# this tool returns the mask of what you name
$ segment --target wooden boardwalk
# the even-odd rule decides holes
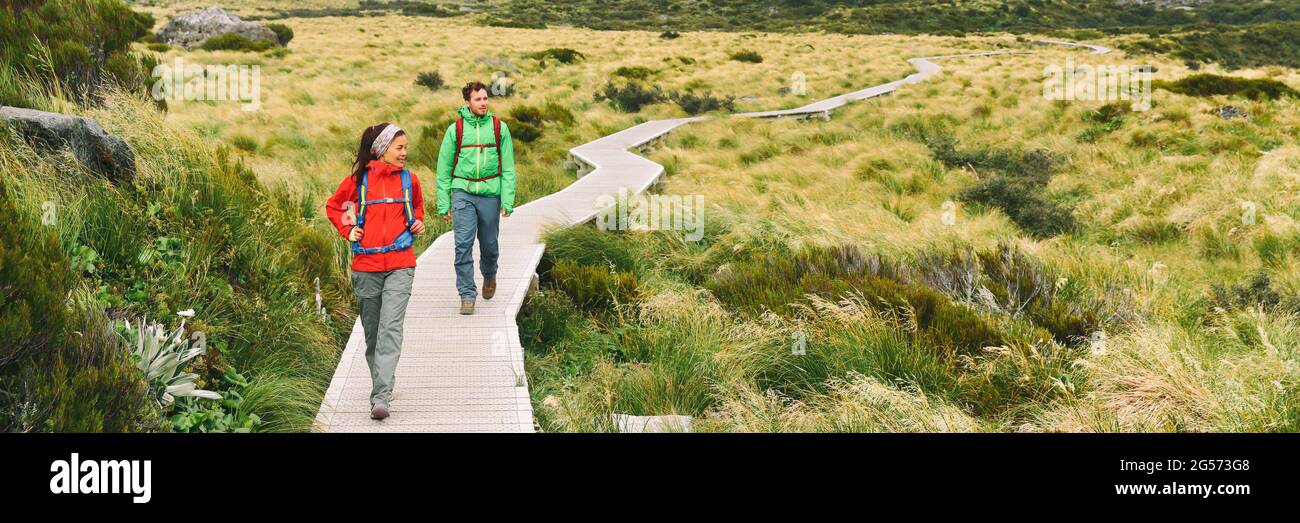
[[[663,166],[628,151],[651,144],[678,126],[708,117],[653,120],[570,149],[581,177],[563,190],[517,207],[513,216],[501,219],[498,291],[494,300],[477,299],[475,315],[460,316],[453,266],[454,244],[450,231],[442,235],[418,258],[415,278],[405,320],[405,331],[389,419],[377,422],[369,418],[370,375],[364,355],[364,339],[360,321],[356,322],[319,410],[315,430],[326,432],[535,432],[521,345],[515,318],[536,277],[536,268],[544,249],[539,236],[544,226],[580,224],[594,219],[600,210],[594,204],[602,196],[616,196],[621,189],[633,194],[646,190],[663,175]],[[918,71],[902,79],[785,110],[738,113],[732,117],[829,117],[831,111],[851,101],[872,98],[927,79],[941,71],[932,60],[1009,53],[991,52],[914,58],[908,60]],[[1102,46],[1042,40],[1046,44],[1088,47],[1097,55],[1110,51]],[[481,291],[481,276],[475,277]]]

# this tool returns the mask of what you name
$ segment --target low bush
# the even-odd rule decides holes
[[[439,71],[426,71],[418,74],[414,83],[419,86],[425,87],[431,91],[436,91],[440,89],[445,85],[444,80]]]
[[[597,91],[593,97],[596,102],[607,101],[614,107],[624,112],[638,112],[644,106],[665,101],[666,97],[658,86],[648,86],[642,82],[634,81],[618,84],[608,81],[603,88]]]
[[[203,42],[199,47],[204,50],[209,51],[216,51],[220,50],[258,52],[269,50],[276,47],[276,43],[269,40],[260,39],[252,40],[242,35],[234,33],[227,33],[210,37]]]
[[[130,44],[147,36],[155,21],[150,14],[133,12],[122,0],[36,0],[8,4],[0,13],[0,105],[36,108],[46,92],[80,103],[95,105],[102,102],[105,84],[117,85],[130,92],[144,94],[152,84],[149,74],[155,63],[148,55],[141,57],[131,52]]]
[[[716,97],[709,93],[697,94],[689,91],[683,92],[674,91],[668,97],[688,114],[694,115],[715,110],[734,111],[735,98],[731,96],[721,97]]]
[[[294,33],[291,28],[283,24],[277,23],[267,24],[267,28],[273,31],[276,35],[278,44],[282,47],[287,46],[294,37]]]
[[[525,57],[540,60],[544,62],[549,59],[564,64],[571,64],[579,61],[585,59],[585,55],[578,51],[568,48],[549,48],[542,51],[538,51],[525,54]]]
[[[1018,151],[1007,149],[957,149],[957,142],[947,135],[941,135],[927,141],[934,157],[947,166],[971,168],[980,176],[980,182],[959,192],[958,199],[1000,209],[1018,226],[1036,237],[1048,237],[1073,230],[1075,223],[1071,207],[1049,199],[1045,192],[1059,158],[1045,150]]]
[[[1281,81],[1263,78],[1252,79],[1201,73],[1192,75],[1173,81],[1153,81],[1153,87],[1190,96],[1204,97],[1217,95],[1240,96],[1253,100],[1273,100],[1284,97],[1300,98],[1300,92]]]
[[[625,78],[632,80],[645,80],[656,73],[655,71],[649,68],[642,66],[621,66],[614,71],[612,75]]]
[[[736,61],[752,63],[761,63],[763,60],[762,56],[757,51],[749,50],[739,50],[730,54],[729,58]]]

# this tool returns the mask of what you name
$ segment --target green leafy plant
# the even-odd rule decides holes
[[[248,433],[257,431],[262,422],[261,418],[256,414],[247,412],[242,408],[244,401],[244,393],[250,386],[249,381],[232,367],[227,367],[220,380],[221,402],[202,401],[198,398],[187,397],[176,401],[176,411],[168,420],[173,432],[234,433]]]
[[[191,347],[190,340],[184,337],[184,323],[169,334],[156,322],[147,324],[139,319],[134,327],[130,322],[123,321],[118,328],[119,333],[131,348],[131,359],[141,371],[157,405],[162,409],[172,405],[178,397],[192,397],[221,400],[222,396],[215,392],[196,388],[195,382],[199,375],[183,371],[189,361],[204,353],[205,348],[201,343]]]

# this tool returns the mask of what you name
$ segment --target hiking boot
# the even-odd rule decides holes
[[[484,279],[482,294],[485,300],[489,300],[493,298],[496,291],[497,285],[495,276]]]
[[[371,419],[380,420],[387,418],[389,415],[388,407],[383,404],[376,404],[372,406],[371,415]]]
[[[475,304],[474,300],[468,299],[461,299],[460,314],[465,315],[469,315],[473,314]]]

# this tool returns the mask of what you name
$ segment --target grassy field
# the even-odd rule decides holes
[[[1054,102],[1041,96],[1043,67],[1075,63],[1152,63],[1159,79],[1177,79],[1193,72],[1175,58],[1085,55],[1077,50],[1035,46],[1011,37],[874,36],[696,33],[665,41],[655,33],[552,28],[546,31],[470,26],[463,19],[387,17],[285,19],[297,35],[286,58],[250,58],[263,64],[264,108],[250,117],[229,104],[174,106],[167,119],[217,142],[256,142],[243,155],[263,179],[322,196],[344,171],[359,122],[392,120],[409,129],[442,128],[459,94],[450,88],[432,92],[413,84],[417,72],[437,69],[451,86],[493,72],[479,57],[503,57],[516,68],[516,95],[493,102],[500,115],[519,105],[558,104],[575,114],[575,124],[550,126],[539,140],[520,148],[522,201],[560,189],[573,178],[561,165],[568,148],[643,120],[686,115],[672,103],[658,103],[629,115],[591,97],[621,66],[653,69],[649,82],[670,89],[696,88],[744,99],[738,111],[788,107],[907,75],[907,57],[990,49],[1033,50],[1033,55],[946,60],[942,76],[887,97],[848,106],[828,121],[717,120],[680,129],[651,157],[669,168],[665,193],[705,196],[708,230],[704,242],[688,243],[670,233],[554,233],[545,291],[527,306],[522,318],[536,410],[544,430],[608,430],[608,414],[693,414],[702,430],[1296,430],[1298,419],[1294,335],[1295,257],[1300,241],[1294,224],[1297,116],[1293,101],[1198,98],[1157,90],[1154,109],[1100,124],[1094,115],[1104,102]],[[1036,234],[1022,227],[994,204],[962,200],[961,193],[991,173],[953,156],[1008,153],[1015,164],[1037,149],[1058,158],[1041,193],[1073,217],[1068,233]],[[793,290],[774,280],[783,257],[804,268],[837,249],[852,249],[910,276],[827,272],[831,285],[797,276]],[[638,261],[614,268],[639,282],[633,292],[607,292],[614,300],[579,301],[602,281],[590,268],[624,257]],[[928,322],[917,298],[883,308],[873,300],[910,292],[963,319]],[[541,63],[525,54],[553,47],[574,48],[587,58],[574,64]],[[1253,301],[1248,282],[1262,270],[1280,301]],[[1295,70],[1274,67],[1233,74],[1300,84]],[[957,267],[973,282],[966,290],[941,286],[937,273]],[[185,59],[222,63],[251,59],[236,53],[188,52]],[[1209,113],[1228,102],[1247,110],[1253,118],[1228,122]],[[807,97],[777,94],[796,71],[808,78]],[[998,283],[1026,294],[981,301],[977,289]],[[1017,261],[978,269],[951,260],[981,257]],[[737,48],[759,52],[761,64],[729,59]],[[1242,226],[1243,201],[1257,205],[1258,223]],[[985,329],[990,339],[973,340],[943,329],[976,330]],[[792,338],[806,338],[808,357],[789,355]],[[461,41],[510,41],[496,50],[461,45]],[[944,154],[937,142],[955,139],[957,154]],[[957,213],[955,226],[940,220],[950,207]],[[374,62],[357,58],[357,50],[376,53]]]
[[[86,295],[110,316],[168,314],[191,303],[203,304],[207,329],[219,335],[227,362],[250,378],[244,409],[264,416],[263,430],[306,430],[352,320],[341,244],[322,216],[322,202],[346,174],[362,128],[391,120],[411,133],[413,171],[431,188],[433,152],[460,101],[459,86],[507,69],[515,92],[492,100],[493,112],[539,135],[516,146],[520,204],[563,188],[576,176],[564,165],[569,148],[646,120],[687,116],[682,106],[665,100],[628,113],[594,97],[610,81],[733,98],[736,111],[787,108],[907,76],[909,57],[990,50],[1033,51],[1029,54],[945,60],[935,79],[837,110],[830,121],[714,119],[677,129],[649,156],[668,170],[661,193],[704,196],[705,238],[686,242],[682,231],[614,233],[579,227],[550,232],[541,291],[527,301],[519,319],[535,413],[543,431],[611,431],[610,414],[686,414],[704,431],[1295,431],[1299,429],[1300,259],[1300,118],[1294,97],[1191,96],[1157,88],[1150,111],[1131,111],[1103,101],[1052,101],[1042,96],[1045,66],[1151,64],[1162,82],[1210,72],[1300,86],[1300,72],[1282,65],[1233,69],[1166,54],[1093,56],[1004,34],[949,36],[685,31],[671,40],[654,31],[608,31],[556,26],[545,30],[483,26],[481,12],[451,17],[403,16],[389,12],[372,16],[320,16],[276,19],[295,31],[287,53],[183,50],[132,44],[162,63],[260,66],[261,109],[245,113],[236,102],[172,101],[165,115],[128,96],[111,96],[103,107],[81,108],[55,99],[48,108],[92,115],[135,146],[143,171],[133,187],[115,187],[89,176],[57,177],[67,159],[45,158],[7,137],[0,159],[22,215],[35,217],[47,193],[71,216],[55,231]],[[241,14],[270,15],[287,8],[350,9],[356,2],[255,0],[226,6]],[[204,3],[134,2],[159,20]],[[146,430],[152,425],[127,412],[97,430]],[[312,309],[310,284],[320,276],[329,319],[323,322]],[[446,85],[433,91],[414,82],[424,72],[438,72]],[[582,56],[572,63],[535,53],[570,48]],[[416,244],[420,251],[447,226],[438,220]],[[1215,112],[1228,104],[1251,117],[1223,120]],[[806,79],[806,94],[783,93],[796,74]],[[1122,34],[1093,41],[1114,46],[1143,37]],[[87,428],[53,416],[47,430]],[[738,51],[753,51],[762,61],[736,60]],[[155,252],[146,267],[137,267],[140,251]],[[86,263],[83,245],[101,259]]]

